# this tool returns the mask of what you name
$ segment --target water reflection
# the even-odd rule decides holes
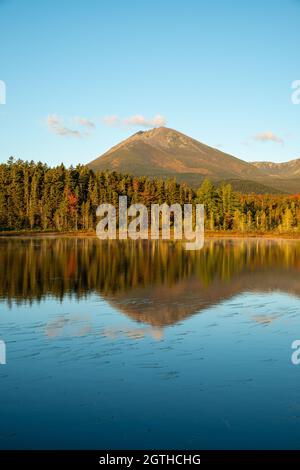
[[[93,238],[44,238],[0,239],[0,363],[1,359],[1,339],[6,344],[6,364],[0,365],[0,449],[64,449],[118,449],[273,448],[299,448],[299,370],[291,361],[291,343],[300,337],[300,242],[256,240],[209,240],[201,252],[187,252],[180,243],[142,242],[105,243]]]
[[[259,292],[280,291],[300,296],[300,245],[297,241],[239,240],[208,240],[203,251],[187,252],[181,243],[139,241],[105,242],[92,238],[48,238],[0,239],[0,298],[10,303],[14,300],[18,303],[40,301],[49,295],[62,300],[65,296],[83,298],[90,293],[97,293],[119,311],[135,320],[151,325],[155,330],[134,332],[141,335],[149,334],[159,338],[162,334],[159,328],[173,324],[206,308],[244,292],[252,291]],[[56,318],[47,330],[47,335],[55,336],[61,333],[79,335],[89,333],[91,326],[89,318]],[[253,320],[267,324],[275,318],[260,318],[258,314]],[[116,331],[108,334],[117,335]]]

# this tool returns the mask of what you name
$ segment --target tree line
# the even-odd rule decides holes
[[[7,163],[0,164],[0,230],[74,231],[81,230],[94,230],[97,222],[96,211],[99,204],[110,203],[117,207],[119,195],[127,195],[129,204],[140,202],[149,207],[152,203],[167,204],[203,203],[205,208],[205,229],[216,231],[261,232],[273,231],[288,232],[300,230],[300,195],[267,195],[245,194],[234,192],[230,184],[215,185],[206,178],[197,191],[187,185],[177,183],[175,179],[162,180],[158,178],[138,177],[111,172],[96,172],[83,165],[67,168],[62,164],[52,168],[45,164],[25,161],[10,158]]]

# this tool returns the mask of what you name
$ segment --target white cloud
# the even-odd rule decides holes
[[[128,126],[149,128],[156,127],[165,126],[167,122],[165,118],[159,114],[150,119],[145,118],[143,115],[134,115],[124,119],[120,119],[117,115],[107,116],[103,119],[104,123],[109,126],[121,126],[119,125]]]
[[[260,133],[255,136],[254,135],[254,140],[261,142],[273,142],[283,144],[284,142],[284,140],[283,139],[272,132],[271,131],[267,131],[267,132]]]
[[[52,132],[58,135],[63,136],[71,136],[80,137],[81,135],[80,131],[66,127],[64,124],[62,119],[58,116],[54,114],[47,116],[47,121],[48,129]]]
[[[69,136],[74,137],[84,137],[90,135],[86,131],[84,132],[79,129],[74,128],[66,126],[63,119],[59,116],[55,114],[47,116],[47,125],[49,130],[57,135],[65,137]],[[70,121],[77,123],[77,125],[82,127],[86,127],[90,129],[95,128],[95,124],[91,121],[85,118],[75,117]]]
[[[159,115],[154,116],[152,119],[148,119],[141,115],[135,115],[128,118],[124,119],[123,123],[126,125],[135,126],[140,126],[148,128],[154,127],[158,127],[166,125],[166,120],[163,116]]]

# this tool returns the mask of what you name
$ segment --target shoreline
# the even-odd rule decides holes
[[[285,233],[273,232],[249,232],[213,231],[205,231],[205,238],[212,239],[225,239],[223,238],[232,239],[277,239],[296,240],[300,240],[300,232]],[[39,238],[46,237],[52,238],[56,237],[58,238],[62,237],[83,238],[97,238],[95,231],[66,231],[62,232],[52,231],[54,232],[32,231],[25,230],[23,231],[0,231],[0,238],[30,238],[35,237]],[[183,239],[178,241],[187,241]],[[171,237],[170,241],[174,241]],[[161,241],[169,241],[167,240],[160,240]]]

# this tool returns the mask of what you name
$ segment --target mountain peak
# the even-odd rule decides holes
[[[165,127],[158,127],[148,130],[140,130],[125,140],[121,142],[93,161],[88,166],[92,169],[99,171],[115,171],[140,176],[164,178],[176,178],[178,182],[185,182],[194,187],[199,187],[205,178],[217,183],[224,181],[232,182],[235,187],[252,187],[255,192],[276,192],[276,188],[285,192],[293,191],[289,184],[277,177],[273,178],[273,168],[268,170],[261,165],[249,163],[204,144],[176,130]],[[244,182],[241,186],[237,182]],[[293,164],[293,173],[296,168]],[[299,179],[300,177],[300,164],[299,166]],[[298,186],[296,181],[294,186]]]
[[[162,126],[163,127],[158,127],[145,131],[139,131],[126,141],[128,144],[131,140],[134,141],[138,140],[142,142],[164,150],[168,149],[172,149],[177,152],[184,148],[185,150],[189,149],[189,151],[194,152],[199,149],[199,145],[204,146],[204,145],[188,136],[176,130]]]
[[[169,135],[184,135],[179,132],[173,129],[165,127],[166,126],[161,126],[159,127],[155,127],[151,129],[143,131],[144,130],[140,130],[131,136],[132,137],[138,136],[144,138],[156,138]]]

